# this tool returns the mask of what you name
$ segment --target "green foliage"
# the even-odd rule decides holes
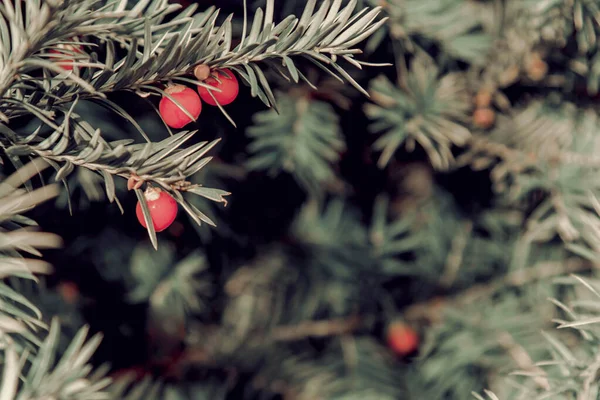
[[[597,397],[599,389],[596,377],[600,366],[598,354],[599,332],[597,326],[598,320],[598,301],[600,297],[598,290],[598,282],[596,278],[583,278],[576,275],[555,280],[556,286],[561,286],[569,292],[564,301],[560,301],[555,298],[549,299],[560,313],[560,317],[552,320],[558,327],[554,332],[543,331],[540,336],[547,351],[532,358],[536,361],[536,372],[520,369],[512,373],[509,380],[513,380],[517,377],[523,377],[518,385],[512,385],[511,399],[534,399],[539,400],[548,398],[559,399],[589,399]],[[500,392],[495,390],[485,392],[492,400]],[[477,399],[481,399],[480,395],[472,393]]]
[[[413,255],[423,245],[425,238],[421,231],[415,229],[415,215],[408,215],[394,220],[388,217],[389,211],[389,199],[381,195],[376,201],[373,213],[372,222],[369,231],[369,238],[371,243],[373,256],[377,261],[380,266],[380,271],[385,274],[396,275],[409,275],[417,272],[413,270],[414,265],[406,259],[402,260],[402,256]]]
[[[278,399],[462,399],[474,390],[479,399],[598,398],[598,291],[596,267],[600,253],[597,112],[574,90],[585,80],[588,94],[598,92],[598,1],[368,0],[375,7],[356,10],[361,0],[288,1],[282,10],[301,9],[301,14],[276,22],[274,0],[248,2],[263,5],[248,19],[246,3],[240,24],[213,6],[198,14],[196,5],[183,10],[165,0],[10,1],[0,4],[0,156],[19,172],[0,181],[0,277],[14,279],[0,285],[0,325],[3,353],[1,398],[209,400],[227,398],[233,378],[248,378],[245,396]],[[177,345],[184,337],[193,367],[186,377],[216,369],[227,375],[227,382],[163,385],[151,380],[108,382],[103,368],[93,373],[88,361],[99,339],[85,340],[85,328],[62,356],[57,322],[48,328],[41,314],[53,313],[29,300],[44,297],[26,286],[51,268],[39,258],[41,249],[58,247],[58,237],[34,231],[35,223],[22,215],[34,205],[57,196],[59,190],[54,183],[35,190],[31,179],[49,165],[54,168],[52,179],[65,185],[64,203],[70,206],[72,192],[80,189],[90,199],[119,203],[119,178],[161,187],[178,200],[201,234],[206,248],[179,260],[170,241],[157,250],[110,231],[103,236],[78,239],[77,255],[95,247],[94,262],[104,279],[124,283],[132,302],[148,303],[149,330],[177,330]],[[209,265],[211,244],[231,246],[236,234],[207,235],[203,229],[226,221],[215,203],[227,203],[226,179],[245,176],[246,170],[233,165],[239,158],[209,163],[218,141],[198,142],[195,130],[174,133],[162,126],[144,127],[120,105],[112,101],[114,92],[127,91],[146,99],[149,110],[167,83],[207,86],[191,77],[195,65],[232,69],[253,95],[272,108],[254,116],[246,166],[250,170],[291,173],[311,196],[295,218],[286,239],[258,249],[256,258],[230,266],[230,255],[218,255],[225,265]],[[305,64],[366,94],[358,77],[345,68],[374,65],[356,60],[362,42],[371,38],[366,49],[373,50],[387,37],[397,64],[396,84],[382,75],[369,83],[370,102],[366,107],[381,168],[403,169],[401,146],[411,152],[419,145],[438,174],[465,166],[489,173],[495,192],[488,206],[467,208],[438,186],[425,196],[379,195],[369,218],[351,200],[325,196],[343,184],[335,172],[344,144],[334,96],[282,93],[271,86],[272,75],[313,88],[316,83]],[[419,358],[409,366],[394,362],[376,342],[373,332],[394,314],[426,334]],[[116,137],[80,111],[91,103],[104,107],[134,128],[136,138]],[[475,103],[497,117],[488,129],[470,127]],[[426,301],[397,310],[388,288],[400,296]],[[59,45],[79,45],[84,51],[51,52]],[[141,189],[135,189],[147,222],[150,215]],[[589,273],[586,278],[556,279],[565,273]],[[357,203],[373,197],[354,187]],[[490,104],[473,97],[488,89]],[[462,191],[479,190],[470,182],[460,182]],[[148,223],[151,244],[157,247],[157,234]],[[152,338],[165,348],[172,343],[163,336]],[[59,62],[74,62],[72,72],[61,69]],[[536,56],[541,73],[533,74],[531,62]],[[223,291],[213,291],[215,280],[224,282]]]
[[[64,353],[58,358],[56,352],[59,336],[59,324],[53,320],[47,337],[40,347],[38,353],[31,361],[31,365],[25,376],[24,382],[20,388],[18,382],[23,366],[15,349],[8,343],[5,354],[6,359],[3,378],[1,395],[10,398],[23,399],[51,397],[61,400],[72,399],[82,399],[105,398],[104,390],[112,381],[104,376],[106,371],[102,369],[94,370],[88,361],[100,343],[101,338],[99,334],[86,340],[87,328],[82,328],[74,338]]]
[[[325,400],[347,400],[370,399],[393,400],[403,393],[397,381],[402,377],[394,367],[394,363],[384,349],[368,338],[345,338],[338,343],[326,354],[319,356],[309,352],[305,354],[292,354],[285,352],[280,354],[276,363],[267,365],[260,371],[259,375],[289,383],[283,395],[293,395],[299,399],[311,399],[317,396]],[[342,352],[357,361],[352,365],[347,365],[343,360]]]
[[[334,170],[335,164],[340,160],[340,153],[346,149],[339,124],[339,119],[332,106],[325,102],[311,99],[308,95],[293,95],[278,93],[279,114],[272,110],[261,112],[254,115],[255,125],[247,129],[247,135],[254,140],[247,148],[251,156],[246,165],[251,170],[267,170],[274,175],[283,170],[292,174],[306,190],[318,194],[327,186],[338,179]]]
[[[203,310],[207,306],[200,296],[205,297],[210,294],[212,288],[208,282],[198,276],[207,268],[205,257],[198,251],[177,262],[174,261],[175,252],[173,246],[168,245],[157,252],[147,246],[139,245],[134,251],[131,258],[131,272],[136,285],[129,293],[129,299],[134,302],[148,301],[154,310],[164,312],[182,318],[187,314]]]
[[[516,112],[513,120],[500,122],[496,128],[485,137],[477,138],[470,149],[462,157],[461,163],[465,160],[482,168],[493,165],[491,174],[497,191],[513,206],[530,208],[527,201],[535,196],[538,200],[530,210],[521,246],[530,246],[536,243],[547,243],[558,237],[566,244],[567,248],[587,258],[596,259],[598,250],[598,238],[595,227],[599,220],[597,198],[600,194],[596,185],[598,169],[594,154],[598,144],[596,129],[598,117],[594,111],[576,108],[571,103],[555,106],[552,102],[536,102]]]
[[[224,208],[217,207],[217,204],[212,200],[211,196],[199,196],[192,193],[186,197],[186,200],[197,209],[202,210],[209,219],[215,223],[220,229],[214,231],[213,226],[206,224],[199,225],[194,223],[194,227],[200,236],[204,241],[208,241],[215,235],[223,237],[235,237],[235,233],[226,224],[225,212]],[[191,185],[213,187],[224,187],[231,182],[236,182],[244,178],[247,173],[246,169],[240,166],[225,163],[219,160],[213,160],[190,178]],[[211,193],[218,194],[221,193],[217,190]],[[223,205],[225,208],[227,204],[226,200]]]
[[[315,0],[308,1],[300,18],[291,16],[278,23],[274,23],[274,1],[268,0],[264,10],[258,8],[251,23],[244,14],[241,38],[234,46],[232,15],[218,25],[219,11],[215,6],[196,14],[196,5],[176,13],[180,7],[165,0],[141,0],[128,9],[128,1],[14,1],[3,2],[0,6],[0,146],[3,161],[10,161],[19,173],[0,181],[0,264],[3,278],[14,276],[35,280],[33,273],[48,272],[49,266],[41,260],[20,258],[19,252],[40,256],[38,248],[52,248],[61,244],[56,236],[32,231],[33,221],[19,215],[36,204],[56,196],[59,188],[50,184],[34,191],[29,179],[49,165],[55,169],[53,180],[62,182],[69,191],[68,178],[75,178],[74,186],[80,186],[90,199],[101,199],[100,184],[107,199],[121,207],[117,195],[115,177],[157,186],[171,194],[197,224],[215,225],[213,221],[185,198],[184,192],[214,202],[226,203],[224,190],[208,188],[192,177],[212,159],[204,156],[219,142],[193,142],[194,131],[169,132],[169,137],[155,142],[126,110],[108,98],[115,91],[130,91],[150,100],[155,96],[172,98],[160,86],[170,82],[207,86],[188,77],[196,65],[205,64],[212,68],[231,68],[265,105],[276,107],[275,97],[265,74],[267,68],[296,83],[303,81],[312,85],[295,63],[306,59],[339,81],[347,81],[366,94],[339,62],[362,68],[366,63],[354,59],[359,50],[355,47],[386,22],[377,19],[380,9],[364,9],[354,14],[357,2],[325,1],[318,8]],[[94,372],[88,362],[99,342],[99,336],[85,342],[86,330],[80,331],[57,362],[59,327],[54,321],[45,340],[37,339],[37,331],[45,327],[38,309],[10,286],[3,284],[0,289],[4,354],[2,398],[100,399],[201,398],[200,391],[192,395],[171,387],[161,389],[152,382],[132,385],[127,381],[107,388],[111,380],[104,378],[105,370]],[[130,279],[132,301],[148,301],[154,311],[181,315],[202,310],[202,298],[209,292],[205,277],[197,277],[208,268],[203,254],[196,252],[175,263],[173,249],[166,244],[158,253],[142,247],[134,252]],[[130,138],[109,141],[107,133],[89,123],[77,106],[86,102],[99,104],[132,125],[146,144]],[[141,190],[135,188],[146,222],[150,221],[149,210]],[[153,247],[157,250],[157,237],[152,224],[148,223],[148,231]],[[337,130],[332,147],[342,149]],[[334,114],[330,111],[319,116],[329,121]],[[72,64],[72,70],[62,69],[63,63]],[[113,263],[107,253],[107,264],[121,268]],[[23,160],[36,159],[24,167]],[[63,44],[60,54],[52,51]],[[114,278],[123,277],[104,271]],[[18,188],[24,184],[28,192]]]
[[[136,382],[130,374],[118,379],[111,384],[107,391],[108,395],[107,399],[114,400],[225,400],[225,394],[220,382],[175,384],[163,384],[148,377]]]
[[[39,189],[28,191],[20,187],[33,176],[49,165],[38,158],[24,166],[8,177],[4,177],[0,183],[0,275],[3,279],[14,277],[32,280],[36,279],[34,274],[47,273],[52,270],[49,264],[36,258],[41,255],[40,250],[61,247],[62,241],[56,235],[37,231],[35,222],[21,214],[37,205],[54,197],[58,194],[58,188],[54,185],[49,185]],[[45,328],[45,324],[41,320],[41,311],[21,293],[2,282],[0,286],[0,295],[3,304],[0,315],[4,340],[9,341],[14,351],[33,351],[32,344],[39,344],[37,333],[41,328]],[[23,258],[22,253],[31,254],[34,258]]]
[[[413,61],[409,74],[406,78],[406,84],[399,88],[382,76],[371,82],[370,91],[373,104],[367,104],[365,112],[374,121],[370,128],[371,132],[383,134],[373,145],[374,149],[382,152],[378,165],[383,168],[388,164],[400,146],[404,144],[411,151],[417,143],[425,150],[433,167],[442,170],[450,168],[453,159],[452,146],[465,146],[471,135],[467,124],[472,106],[467,84],[464,75],[453,73],[440,75],[437,68],[430,59],[420,58]]]
[[[357,211],[350,206],[346,205],[342,199],[334,199],[322,207],[318,202],[314,201],[307,204],[298,215],[292,228],[292,234],[301,244],[310,248],[309,253],[316,263],[320,264],[320,268],[327,270],[334,275],[351,276],[358,267],[364,269],[369,267],[369,261],[367,247],[367,235],[361,223]]]
[[[491,36],[483,29],[484,21],[481,15],[485,6],[475,2],[460,0],[445,0],[424,2],[417,0],[386,0],[382,2],[375,0],[369,0],[370,5],[383,4],[384,9],[390,20],[386,26],[386,30],[382,30],[369,41],[368,47],[372,49],[378,46],[386,33],[401,45],[400,51],[408,53],[418,53],[429,50],[434,46],[439,46],[442,53],[455,59],[475,64],[482,64],[491,48],[492,40]]]
[[[100,174],[105,183],[108,200],[116,202],[114,176],[139,177],[144,181],[157,184],[172,194],[196,223],[214,224],[206,215],[185,201],[175,183],[185,180],[200,170],[211,159],[202,157],[214,144],[198,143],[184,149],[179,149],[193,134],[181,132],[157,144],[138,145],[132,140],[109,142],[103,139],[101,130],[93,127],[79,116],[75,110],[77,103],[86,99],[100,103],[132,124],[149,143],[149,137],[124,109],[107,98],[106,93],[122,90],[133,91],[142,96],[156,95],[168,97],[188,115],[188,111],[155,84],[169,81],[204,86],[208,85],[186,77],[196,64],[205,64],[212,68],[233,68],[250,87],[251,93],[268,105],[275,106],[274,96],[266,78],[258,63],[266,64],[294,82],[307,81],[291,59],[297,57],[308,59],[341,81],[342,77],[364,91],[336,61],[338,57],[360,68],[363,63],[354,59],[355,45],[365,39],[385,21],[374,22],[380,9],[365,10],[351,19],[357,2],[351,2],[342,9],[340,1],[326,2],[315,11],[316,1],[308,1],[301,18],[291,16],[276,25],[273,20],[273,0],[267,2],[266,10],[258,9],[249,30],[245,19],[241,42],[232,48],[232,15],[220,27],[216,25],[219,10],[214,7],[195,15],[193,6],[173,16],[178,7],[165,0],[141,0],[130,10],[125,9],[127,1],[112,1],[101,7],[96,1],[82,0],[57,4],[48,2],[30,3],[23,9],[20,1],[6,3],[2,9],[1,30],[4,46],[0,50],[0,93],[3,97],[0,109],[2,147],[13,163],[18,164],[20,157],[41,156],[57,170],[56,180],[63,180],[77,167],[84,167]],[[8,123],[24,115],[32,115],[38,124],[31,132],[16,132]],[[225,191],[194,186],[189,191],[222,203]],[[61,43],[90,50],[68,52],[59,57],[48,50]],[[137,190],[146,221],[151,219],[141,191]],[[148,233],[156,249],[157,241],[153,225],[148,223]],[[89,174],[80,174],[84,188],[92,185]],[[56,62],[72,62],[73,71],[65,71]],[[90,38],[91,42],[80,41],[79,36]]]
[[[545,346],[539,341],[539,330],[545,325],[549,307],[540,308],[540,301],[550,293],[547,282],[535,287],[524,288],[521,293],[505,293],[492,299],[482,296],[473,298],[466,304],[461,303],[448,307],[443,315],[443,322],[432,326],[427,333],[424,347],[408,381],[413,384],[408,388],[415,397],[420,396],[427,398],[464,398],[474,388],[480,388],[487,382],[493,382],[512,369],[519,367],[535,371],[534,363],[527,357],[527,351],[538,357],[545,355]]]

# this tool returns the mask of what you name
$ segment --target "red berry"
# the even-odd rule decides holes
[[[484,129],[488,129],[494,124],[495,120],[495,113],[492,109],[485,107],[487,108],[479,108],[474,111],[473,118],[473,124],[478,127]]]
[[[222,106],[232,103],[238,95],[239,91],[239,84],[237,79],[233,73],[228,69],[224,69],[216,72],[218,80],[212,76],[207,79],[203,82],[222,91],[219,92],[212,89],[209,94],[209,89],[202,86],[198,86],[198,91],[202,100],[208,104],[214,106],[218,104]]]
[[[74,67],[73,63],[76,61],[72,58],[65,58],[72,54],[72,52],[81,53],[82,51],[81,46],[75,45],[71,45],[59,44],[56,49],[51,49],[47,52],[59,55],[63,57],[58,57],[54,58],[61,61],[56,61],[56,64],[66,71],[71,71]]]
[[[144,194],[150,213],[151,218],[156,232],[161,232],[170,226],[176,217],[178,209],[177,202],[167,193],[157,188],[148,188]],[[136,215],[141,225],[145,228],[147,228],[142,209],[142,204],[138,201],[136,208]]]
[[[390,324],[387,330],[387,337],[386,337],[388,345],[395,353],[401,356],[405,356],[414,352],[419,347],[419,335],[410,327],[401,322],[395,322]]]
[[[79,290],[76,284],[72,282],[65,282],[60,284],[59,284],[57,288],[59,293],[65,302],[72,304],[76,303],[79,297]]]
[[[194,120],[198,118],[202,109],[202,103],[197,93],[193,90],[183,85],[176,84],[178,85],[172,85],[166,88],[165,92],[178,102],[194,117]],[[184,113],[173,101],[164,95],[159,104],[159,111],[162,118],[167,125],[173,128],[181,128],[193,121],[189,116]]]

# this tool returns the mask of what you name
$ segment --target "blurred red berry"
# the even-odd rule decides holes
[[[412,328],[401,322],[393,322],[388,326],[386,337],[388,346],[397,354],[401,356],[405,356],[410,354],[417,350],[420,341],[417,333]]]

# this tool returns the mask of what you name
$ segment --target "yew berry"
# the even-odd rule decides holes
[[[406,356],[416,351],[419,345],[419,336],[412,328],[401,322],[393,322],[388,326],[387,331],[386,338],[388,346],[397,354],[401,356]]]
[[[220,90],[220,91],[213,90],[209,91],[206,87],[198,86],[198,91],[202,100],[208,104],[214,106],[218,104],[222,106],[232,103],[238,95],[239,91],[239,84],[237,79],[233,73],[228,69],[224,69],[217,71],[210,77],[205,80],[204,83]]]
[[[165,91],[193,116],[194,120],[198,118],[202,109],[202,103],[197,93],[193,90],[183,85],[177,84],[166,87]],[[164,95],[159,104],[159,111],[162,118],[166,124],[172,128],[178,129],[183,127],[193,120],[181,110],[179,106],[168,97]]]
[[[490,128],[495,122],[495,113],[492,109],[485,107],[487,108],[480,108],[476,109],[473,115],[473,124],[477,127],[484,129]]]
[[[154,228],[156,232],[160,232],[166,229],[172,224],[176,217],[178,209],[177,203],[172,196],[158,188],[149,187],[144,194],[150,213]],[[136,208],[136,215],[141,225],[145,228],[148,228],[144,217],[141,203],[138,201]]]
[[[59,56],[53,58],[60,61],[56,61],[56,64],[66,71],[70,71],[73,70],[75,60],[70,57],[73,53],[82,53],[82,46],[65,44],[60,44],[55,48],[51,49],[47,52],[54,54],[56,54]]]

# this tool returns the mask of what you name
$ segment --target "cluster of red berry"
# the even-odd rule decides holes
[[[207,65],[197,65],[194,70],[194,75],[202,84],[197,87],[197,92],[181,84],[169,84],[165,91],[170,97],[164,95],[159,104],[159,111],[162,118],[169,127],[178,129],[183,127],[199,117],[202,109],[202,101],[213,106],[219,105],[223,106],[232,103],[236,98],[239,92],[239,83],[234,74],[228,69],[211,71]],[[168,228],[176,218],[178,208],[177,203],[173,197],[159,188],[148,186],[144,194],[154,228],[156,232],[160,232]],[[59,44],[56,49],[51,49],[47,52],[56,55],[59,59],[56,64],[66,71],[73,71],[75,59],[69,57],[74,53],[83,53],[83,48],[79,45]],[[142,227],[147,228],[142,209],[142,204],[138,202],[136,208],[136,215]],[[189,114],[185,113],[171,98],[180,104]]]
[[[159,104],[159,112],[165,123],[172,128],[182,128],[199,117],[202,109],[202,101],[213,106],[219,105],[223,106],[232,103],[236,98],[239,92],[239,83],[234,74],[228,69],[216,70],[212,73],[207,65],[199,65],[194,70],[194,75],[204,85],[198,85],[197,92],[181,84],[169,84],[165,91],[170,97],[164,95]],[[169,227],[175,219],[177,214],[177,202],[167,193],[158,188],[148,186],[144,194],[155,231],[160,232]],[[136,215],[141,225],[146,228],[141,202],[137,202]],[[187,110],[186,114],[180,107]],[[175,104],[174,99],[180,106]]]
[[[193,120],[198,118],[202,110],[202,101],[213,106],[219,105],[223,106],[232,103],[236,98],[239,92],[239,84],[237,79],[233,73],[228,69],[216,70],[212,73],[206,65],[199,65],[194,70],[194,74],[198,80],[204,84],[197,87],[197,92],[181,84],[172,84],[167,87],[165,91],[170,97],[164,96],[161,100],[159,106],[159,111],[162,118],[167,125],[177,129],[182,128],[193,121],[189,115],[194,116]],[[179,103],[190,115],[186,114],[171,98]]]

